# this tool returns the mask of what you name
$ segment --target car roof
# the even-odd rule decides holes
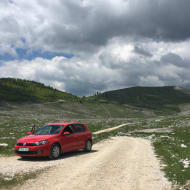
[[[68,123],[48,123],[48,125],[62,125],[66,126],[72,124],[81,124],[83,123],[75,122],[70,122]]]

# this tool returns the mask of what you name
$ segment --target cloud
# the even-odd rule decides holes
[[[166,62],[164,63],[169,63],[177,66],[186,68],[190,68],[190,64],[189,60],[186,60],[179,56],[179,55],[172,53],[170,53],[168,54],[164,56],[163,56],[161,61]]]
[[[190,16],[190,2],[186,0],[159,0],[155,1],[149,0],[142,0],[138,2],[135,0],[119,0],[115,2],[107,0],[100,1],[100,0],[91,1],[85,0],[78,1],[72,0],[68,1],[54,0],[56,1],[46,0],[36,0],[30,1],[18,0],[20,1],[12,0],[13,1],[5,0],[1,1],[0,16],[0,23],[1,29],[0,36],[2,40],[1,43],[2,49],[7,49],[6,53],[11,49],[18,48],[41,49],[44,51],[49,51],[65,53],[79,54],[97,51],[97,49],[107,44],[109,40],[118,37],[127,37],[134,41],[148,38],[158,41],[183,41],[190,38],[190,34],[189,18]]]
[[[97,91],[102,91],[140,85],[156,86],[169,85],[179,85],[190,86],[189,68],[190,56],[189,52],[190,44],[190,27],[189,23],[190,11],[190,1],[186,0],[119,0],[115,1],[105,0],[82,0],[78,1],[74,0],[34,0],[30,1],[22,0],[0,0],[0,66],[0,77],[15,77],[34,80],[41,82],[78,95],[87,95],[92,94]],[[72,55],[67,58],[63,55]]]
[[[134,51],[135,53],[145,56],[152,57],[152,54],[148,52],[141,47],[135,46]]]
[[[51,59],[37,58],[32,60],[12,61],[7,62],[1,65],[1,70],[0,77],[15,77],[38,81],[57,88],[80,96],[87,95],[91,95],[98,91],[100,92],[109,90],[135,86],[153,86],[176,85],[190,87],[189,65],[190,59],[183,58],[179,55],[170,53],[160,55],[159,60],[157,56],[144,56],[134,51],[135,45],[122,43],[119,47],[117,42],[111,42],[109,46],[103,49],[91,57],[82,58],[78,57],[66,58],[61,56],[57,56]],[[158,45],[158,52],[160,51],[159,44]]]

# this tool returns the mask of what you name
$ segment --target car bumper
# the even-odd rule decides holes
[[[42,146],[15,146],[14,149],[15,149],[15,153],[17,156],[28,157],[41,157],[48,156],[50,151],[48,150],[50,150],[49,146],[45,145],[40,145]],[[28,151],[19,151],[19,148],[28,148]]]

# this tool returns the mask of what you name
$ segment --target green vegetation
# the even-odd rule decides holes
[[[188,126],[189,127],[176,128],[172,134],[167,134],[167,136],[157,135],[155,136],[155,140],[153,144],[155,148],[156,154],[159,155],[163,162],[163,163],[167,165],[163,170],[165,171],[166,175],[170,181],[171,181],[175,184],[185,184],[190,178],[190,168],[189,170],[190,164],[190,142],[189,138],[190,134],[190,127]]]
[[[41,170],[34,172],[27,173],[23,175],[18,175],[14,176],[14,178],[7,177],[3,176],[0,176],[0,189],[3,188],[8,189],[6,188],[12,187],[19,184],[21,185],[26,181],[30,179],[34,179],[35,178],[47,169],[41,169]]]
[[[126,104],[137,107],[141,108],[145,108],[149,109],[154,110],[156,114],[163,115],[167,114],[168,115],[175,113],[180,112],[179,105],[182,104],[186,103],[190,103],[190,96],[189,89],[179,88],[172,86],[167,86],[163,87],[136,87],[128,88],[117,90],[105,92],[101,94],[99,94],[90,98],[99,101],[106,101],[117,102],[121,104]]]
[[[13,155],[14,153],[14,146],[16,143],[17,139],[21,137],[26,136],[26,132],[30,131],[31,127],[32,127],[32,123],[34,123],[38,125],[38,127],[41,123],[41,121],[37,121],[37,122],[33,120],[19,120],[15,118],[11,118],[11,119],[5,122],[0,125],[0,144],[6,144],[9,146],[0,146],[0,155]]]
[[[86,123],[93,132],[99,130],[106,128],[112,127],[120,124],[120,123],[129,121],[136,116],[137,117],[142,118],[146,117],[142,114],[144,113],[139,113],[133,110],[131,111],[127,108],[115,105],[115,109],[114,109],[108,113],[108,110],[104,109],[100,105],[85,103],[81,105],[79,102],[58,102],[60,103],[40,104],[17,105],[9,104],[4,107],[0,107],[0,124],[0,144],[6,144],[9,146],[0,146],[0,155],[13,155],[14,153],[13,148],[15,144],[17,139],[27,134],[25,133],[29,131],[34,124],[38,127],[50,122],[75,122],[77,121]],[[121,112],[125,118],[118,118],[115,116],[120,116]]]
[[[18,79],[12,79],[0,79],[0,143],[6,146],[0,146],[0,155],[10,156],[14,154],[14,146],[17,139],[25,135],[31,128],[34,123],[38,127],[50,122],[66,122],[77,121],[86,123],[92,132],[119,125],[125,123],[131,123],[131,124],[110,132],[99,134],[94,136],[94,144],[109,137],[121,135],[147,138],[151,140],[157,155],[162,163],[166,165],[163,169],[168,179],[174,184],[184,185],[190,178],[190,113],[189,109],[190,97],[190,90],[178,87],[137,87],[107,92],[90,97],[79,98],[70,94],[48,87],[40,83]],[[23,176],[15,176],[17,177],[6,181],[5,176],[0,176],[0,187],[5,187],[16,184],[33,176],[35,177],[36,173]],[[164,129],[162,132],[148,132],[144,129],[158,129]],[[168,128],[170,132],[164,130]]]
[[[0,103],[7,102],[21,103],[28,102],[34,103],[35,102],[42,102],[64,100],[76,100],[79,99],[75,96],[65,92],[62,92],[51,87],[45,86],[44,84],[33,81],[24,80],[20,79],[8,78],[1,78],[0,81]]]
[[[190,90],[185,88],[168,86],[164,87],[135,87],[117,90],[102,93],[98,93],[94,96],[90,97],[84,97],[80,98],[71,94],[64,92],[60,91],[49,86],[45,86],[44,84],[33,81],[24,80],[20,79],[8,78],[0,78],[0,104],[4,105],[11,102],[15,104],[38,103],[56,102],[63,101],[77,102],[84,105],[85,107],[90,106],[94,108],[98,106],[101,108],[100,110],[106,111],[108,116],[111,117],[111,116],[118,117],[118,115],[114,115],[115,113],[115,109],[119,108],[118,112],[120,115],[120,117],[125,117],[124,112],[118,107],[121,106],[124,110],[124,107],[129,109],[130,111],[133,110],[141,112],[145,110],[153,110],[156,115],[166,115],[174,114],[180,112],[179,106],[182,104],[190,103]]]
[[[152,141],[156,155],[158,156],[164,166],[163,170],[167,178],[171,181],[174,186],[181,187],[186,184],[186,183],[190,178],[190,138],[189,140],[190,132],[190,116],[189,115],[185,116],[168,117],[151,120],[139,120],[137,124],[135,123],[123,127],[111,132],[105,133],[100,134],[95,136],[94,142],[98,142],[105,139],[109,138],[113,136],[127,136],[140,137],[147,138]],[[167,128],[172,129],[172,132],[157,132],[148,132],[144,129],[155,129],[157,128]]]
[[[124,118],[116,119],[118,118],[106,119],[77,119],[73,120],[72,118],[66,121],[78,121],[87,123],[87,124],[92,131],[95,131],[115,126],[124,123],[131,123],[131,124],[110,132],[99,134],[94,136],[94,143],[95,143],[113,136],[130,136],[141,137],[151,139],[153,145],[156,153],[160,159],[162,163],[166,165],[163,169],[165,173],[168,178],[173,184],[177,184],[181,185],[185,184],[190,177],[189,165],[190,159],[190,142],[189,138],[190,134],[190,117],[187,113],[186,115],[178,115],[166,117],[149,118],[145,119],[141,118],[130,118],[126,119]],[[6,115],[7,122],[1,119],[0,132],[0,143],[6,143],[10,146],[6,147],[1,147],[1,154],[9,155],[13,155],[13,146],[16,141],[16,139],[26,134],[34,122],[38,126],[42,125],[49,122],[49,118],[39,119],[19,118],[21,119],[11,117]],[[144,132],[141,130],[150,129],[155,129],[157,128],[168,128],[174,130],[171,132]],[[10,184],[1,178],[1,184],[5,183]],[[16,183],[15,179],[10,183]],[[58,121],[58,119],[54,119],[53,122]],[[8,137],[7,139],[3,137]]]

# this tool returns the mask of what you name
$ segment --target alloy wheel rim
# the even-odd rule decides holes
[[[89,140],[87,143],[87,150],[91,150],[91,142]]]
[[[54,158],[56,158],[60,155],[59,154],[60,151],[58,146],[55,146],[52,151],[52,154]]]

